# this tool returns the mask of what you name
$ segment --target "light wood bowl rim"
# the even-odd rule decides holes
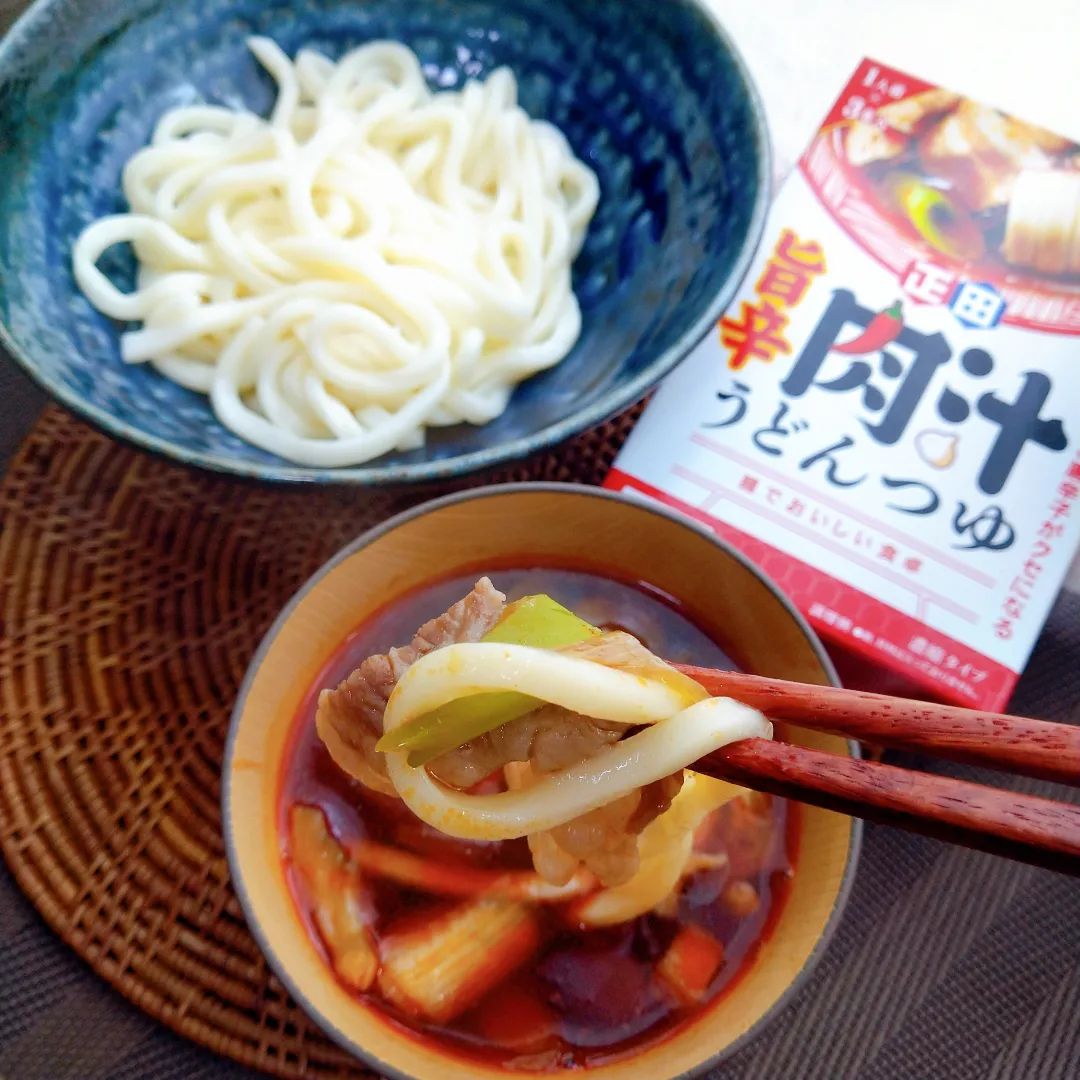
[[[379,1073],[397,1080],[417,1080],[414,1074],[405,1072],[373,1053],[323,1015],[277,953],[258,916],[240,864],[238,835],[231,808],[234,755],[248,696],[267,653],[304,598],[335,568],[384,536],[418,518],[454,505],[512,494],[561,494],[589,497],[632,506],[696,533],[759,580],[781,605],[807,641],[832,685],[840,685],[839,677],[819,638],[785,593],[746,556],[706,527],[664,506],[622,493],[588,485],[548,481],[526,481],[491,485],[455,492],[423,502],[383,521],[344,546],[308,578],[284,606],[258,646],[245,675],[232,712],[224,757],[221,803],[223,831],[233,885],[252,934],[270,964],[294,998],[334,1042]],[[807,980],[830,943],[849,899],[862,846],[863,822],[851,818],[846,864],[826,924],[799,971],[777,998],[748,1028],[698,1064],[674,1076],[671,1080],[688,1080],[716,1067],[758,1035],[768,1023],[777,1017]],[[604,1075],[634,1077],[632,1057],[603,1068]],[[527,1075],[503,1070],[478,1070],[476,1075],[513,1077]],[[850,757],[862,757],[860,747],[854,740],[846,740]],[[440,1054],[437,1047],[433,1055],[460,1066],[466,1059]],[[664,1039],[660,1047],[681,1037],[681,1031]],[[560,1070],[543,1076],[571,1075],[570,1071]],[[454,571],[444,569],[435,578]]]

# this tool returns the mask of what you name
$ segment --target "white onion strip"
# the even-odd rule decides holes
[[[487,795],[471,795],[442,786],[423,768],[410,768],[405,751],[387,752],[387,771],[394,788],[416,816],[448,835],[466,839],[502,840],[551,829],[683,768],[720,746],[748,737],[771,737],[772,726],[760,712],[727,698],[708,698],[688,705],[686,697],[661,682],[560,653],[523,646],[479,643],[452,645],[425,655],[406,671],[391,696],[384,715],[384,728],[387,732],[452,700],[477,693],[514,690],[598,719],[649,727],[585,760],[547,776],[528,788]]]

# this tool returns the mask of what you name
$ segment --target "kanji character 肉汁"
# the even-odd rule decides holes
[[[862,406],[870,412],[882,414],[877,422],[860,418],[868,433],[880,444],[893,445],[900,439],[938,369],[950,360],[952,353],[946,340],[941,333],[922,334],[904,324],[886,346],[857,360],[846,354],[832,354],[838,338],[850,324],[866,329],[878,314],[858,304],[850,290],[836,289],[831,301],[781,385],[781,389],[791,397],[800,397],[813,387],[833,393],[843,393],[861,389]],[[893,383],[888,394],[881,387]]]
[[[1053,452],[1063,451],[1068,444],[1062,419],[1042,419],[1040,412],[1051,390],[1051,381],[1045,373],[1028,371],[1023,373],[1023,384],[1016,398],[1010,403],[991,391],[981,396],[976,406],[983,417],[998,425],[1000,430],[979,474],[978,481],[979,488],[988,495],[995,495],[1002,490],[1025,444],[1030,441]]]

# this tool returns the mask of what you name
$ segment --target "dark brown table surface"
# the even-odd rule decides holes
[[[800,1080],[1005,1080],[1077,1080],[1080,1076],[1080,881],[870,825],[847,913],[811,980],[764,1033],[714,1075],[725,1078],[796,1078]],[[51,932],[17,888],[0,861],[0,1080],[236,1080],[257,1075],[175,1036],[113,991]],[[1012,712],[1080,724],[1080,595],[1061,594],[1011,705]],[[39,413],[45,397],[0,354],[0,473]],[[1079,795],[1036,782],[1013,782],[1009,785],[1079,801]],[[24,1],[0,0],[0,33]],[[987,781],[992,775],[957,766],[934,766],[950,774]],[[899,764],[927,764],[896,755]]]

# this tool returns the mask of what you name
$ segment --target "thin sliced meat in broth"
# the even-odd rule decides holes
[[[468,788],[510,762],[527,761],[537,772],[552,772],[586,759],[622,738],[628,730],[628,725],[583,716],[554,705],[543,705],[534,711],[507,723],[437,758],[430,766],[431,773],[444,782],[460,788]],[[612,631],[562,649],[564,653],[643,675],[673,675],[673,669],[655,656],[630,634]]]
[[[425,623],[416,634],[411,643],[368,658],[336,688],[320,693],[316,716],[317,731],[338,766],[373,790],[392,795],[397,794],[387,777],[384,757],[374,749],[383,729],[383,715],[390,695],[404,671],[421,656],[448,644],[477,641],[492,628],[501,616],[505,605],[505,596],[485,577],[479,580],[469,594],[441,615]]]
[[[530,713],[509,722],[437,758],[429,767],[432,774],[444,782],[465,790],[511,762],[530,762],[540,772],[551,772],[590,757],[604,747],[618,741],[627,729],[627,725],[591,719],[552,705],[545,705]]]
[[[646,826],[668,808],[682,786],[683,774],[679,772],[648,785],[617,800],[550,830],[549,835],[560,850],[579,859],[605,886],[616,886],[629,880],[637,871],[639,864],[637,837]],[[539,874],[544,872],[533,860]]]

